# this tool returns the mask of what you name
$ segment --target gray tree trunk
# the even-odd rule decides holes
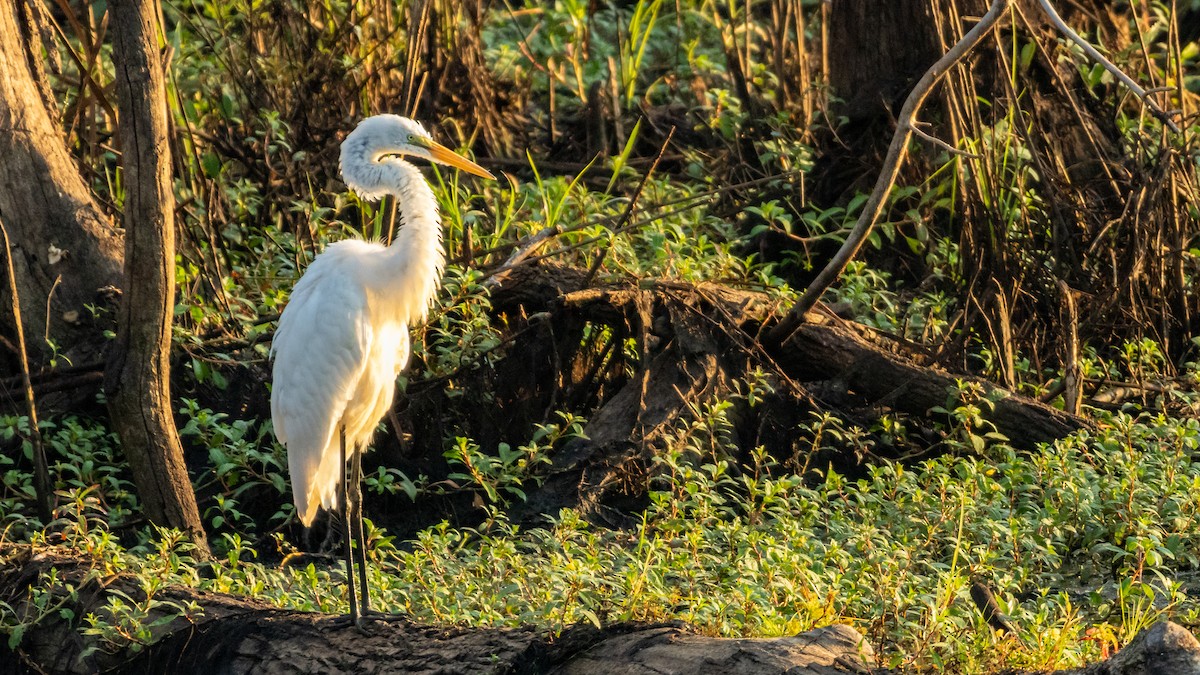
[[[48,339],[77,365],[96,360],[104,345],[103,329],[112,322],[94,318],[87,305],[103,307],[110,294],[105,291],[121,284],[122,251],[120,234],[94,202],[64,143],[43,70],[43,47],[38,36],[37,2],[0,2],[0,215],[12,236],[13,256],[24,329],[35,370],[52,352]],[[10,324],[0,329],[7,338],[15,333]],[[4,283],[2,293],[6,296],[12,292]],[[52,256],[52,247],[64,253]]]
[[[126,187],[125,210],[125,276],[128,281],[119,314],[117,341],[110,353],[105,385],[112,419],[133,472],[138,492],[150,521],[187,531],[204,556],[208,555],[207,544],[173,418],[169,387],[169,353],[174,302],[174,204],[171,180],[165,78],[157,47],[160,32],[159,11],[156,0],[117,0],[110,3],[119,112],[119,132]]]

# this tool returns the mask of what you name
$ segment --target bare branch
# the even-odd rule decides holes
[[[676,129],[673,125],[649,169],[643,176],[637,187],[627,203],[626,207],[620,219],[613,228],[614,232],[618,231],[627,224],[635,209],[645,186],[653,175],[668,146],[674,135]],[[591,266],[585,280],[585,286],[589,284],[612,246],[600,248]]]
[[[953,155],[973,159],[979,160],[983,158],[981,155],[962,150],[953,146],[946,142],[922,130],[918,126],[919,122],[915,122],[912,127],[912,133],[932,144],[945,150]]]
[[[1039,4],[1049,19],[1062,34],[1075,43],[1091,58],[1111,73],[1137,96],[1142,100],[1151,114],[1162,122],[1175,133],[1179,133],[1180,129],[1171,118],[1175,111],[1163,111],[1148,95],[1168,88],[1158,88],[1147,91],[1123,71],[1101,54],[1098,50],[1066,24],[1048,0],[1038,0]]]
[[[520,265],[539,250],[554,237],[562,233],[562,229],[556,225],[551,225],[524,239],[506,261],[491,274],[484,283],[485,286],[491,287],[501,284],[512,269]]]
[[[972,29],[924,74],[907,98],[898,118],[898,125],[876,184],[853,230],[841,248],[768,336],[772,340],[783,342],[802,324],[805,313],[814,306],[831,284],[835,281],[865,242],[882,210],[885,199],[893,184],[906,155],[909,142],[915,130],[916,115],[935,85],[953,67],[963,60],[985,38],[1011,4],[1011,0],[993,0],[988,12]]]

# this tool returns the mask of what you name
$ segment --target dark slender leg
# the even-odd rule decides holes
[[[339,431],[340,441],[340,454],[341,480],[339,484],[339,503],[341,514],[343,536],[345,548],[345,558],[346,574],[351,622],[358,625],[360,616],[358,610],[356,595],[350,521],[350,509],[348,505],[348,494],[346,477],[346,449],[344,429]]]
[[[350,480],[348,487],[350,495],[352,525],[357,543],[359,568],[359,584],[361,600],[361,613],[365,616],[371,614],[368,584],[368,564],[365,550],[367,541],[365,536],[362,515],[362,495],[361,484],[362,480],[361,451],[356,451],[352,454]]]

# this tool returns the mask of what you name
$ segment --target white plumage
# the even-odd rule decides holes
[[[350,240],[332,244],[313,262],[294,290],[275,336],[272,411],[276,436],[286,446],[297,514],[303,524],[311,525],[319,507],[334,509],[337,505],[337,485],[343,476],[339,453],[339,428],[344,430],[348,453],[361,452],[370,441],[375,428],[392,403],[396,376],[407,363],[409,352],[408,323],[423,319],[429,296],[397,289],[396,296],[408,301],[402,303],[390,302],[386,290],[371,287],[386,271],[408,268],[402,252],[373,243]]]
[[[348,456],[363,452],[393,400],[395,379],[409,358],[408,326],[424,320],[439,283],[444,259],[435,197],[418,169],[398,156],[412,155],[447,164],[490,178],[492,174],[434,142],[418,122],[391,114],[364,119],[342,144],[340,165],[344,181],[365,200],[376,200],[390,194],[396,197],[402,225],[392,245],[352,240],[331,244],[313,262],[296,285],[279,323],[271,351],[274,358],[271,404],[275,435],[286,447],[297,514],[303,524],[311,525],[319,507],[335,509],[344,469],[340,461],[339,434],[344,432]]]
[[[392,405],[396,377],[408,362],[410,348],[408,326],[424,320],[437,289],[445,260],[435,197],[418,169],[399,155],[411,155],[446,164],[492,179],[491,173],[433,141],[418,122],[393,115],[380,115],[363,120],[341,145],[340,166],[344,181],[365,200],[377,200],[389,194],[396,198],[402,225],[392,245],[353,240],[331,244],[313,262],[296,285],[280,320],[270,353],[274,357],[271,405],[275,434],[286,447],[296,512],[303,525],[310,526],[320,508],[341,510],[350,616],[356,624],[361,618],[356,601],[353,539],[358,538],[359,581],[363,612],[370,612],[367,566],[361,516],[360,461],[376,427]],[[354,468],[355,481],[346,481],[346,459]]]

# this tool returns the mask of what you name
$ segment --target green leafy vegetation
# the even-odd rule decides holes
[[[693,406],[646,457],[646,503],[620,527],[602,527],[571,508],[519,525],[509,511],[545,481],[560,454],[582,440],[599,398],[646,366],[645,335],[592,323],[580,338],[599,391],[553,398],[534,416],[498,396],[495,381],[533,365],[507,362],[523,341],[561,339],[536,318],[496,309],[490,275],[531,238],[552,233],[534,256],[586,271],[593,284],[652,279],[665,284],[722,284],[790,303],[845,238],[867,199],[855,188],[822,200],[807,197],[818,146],[842,129],[810,51],[795,56],[785,42],[815,45],[822,31],[819,3],[795,2],[809,22],[773,38],[767,4],[647,0],[602,6],[575,1],[480,7],[480,23],[444,2],[429,31],[456,56],[474,43],[489,69],[464,74],[431,62],[428,84],[470,89],[500,82],[536,134],[506,142],[502,127],[465,113],[454,92],[419,93],[422,52],[364,2],[166,2],[180,238],[174,331],[177,422],[216,561],[198,561],[183,536],[145,521],[117,441],[97,411],[61,413],[41,422],[54,489],[54,520],[35,518],[29,420],[16,414],[0,418],[1,543],[66,548],[94,562],[96,574],[133,573],[144,583],[141,600],[113,593],[99,614],[66,618],[63,598],[77,591],[49,572],[33,586],[25,613],[0,604],[0,629],[14,648],[50,616],[74,620],[90,651],[140,650],[174,617],[202,617],[202,608],[162,597],[169,584],[249,596],[283,607],[334,613],[348,610],[335,547],[296,523],[283,450],[271,433],[267,358],[271,333],[296,279],[325,244],[355,235],[384,240],[393,226],[391,207],[363,204],[337,182],[336,136],[363,115],[415,105],[450,146],[486,146],[511,175],[488,185],[432,169],[449,261],[436,307],[413,335],[413,361],[399,381],[401,408],[377,435],[392,463],[368,457],[365,483],[371,590],[378,605],[428,622],[480,626],[532,625],[550,634],[576,623],[682,620],[713,636],[781,636],[840,621],[866,634],[889,668],[970,673],[1071,667],[1096,660],[1162,617],[1200,628],[1200,461],[1200,339],[1163,317],[1199,290],[1195,204],[1174,203],[1185,229],[1152,245],[1180,254],[1159,288],[1062,234],[1064,200],[1032,143],[1023,75],[1035,61],[1035,44],[1011,44],[1013,93],[959,135],[963,155],[927,148],[925,170],[895,188],[869,246],[825,298],[838,315],[911,342],[960,371],[1011,381],[1014,391],[1066,407],[1054,280],[1065,275],[1071,254],[1088,260],[1073,281],[1102,299],[1087,320],[1078,368],[1091,393],[1091,428],[1038,448],[1017,450],[992,421],[996,399],[966,379],[922,420],[879,406],[832,403],[791,425],[791,447],[745,446],[737,431],[781,385],[759,368],[735,384],[731,395]],[[76,61],[65,59],[53,82],[62,106],[82,109],[69,140],[96,193],[115,210],[124,202],[116,156],[100,138],[107,122]],[[1157,177],[1196,150],[1173,137],[1160,146],[1161,124],[1118,102],[1110,113],[1132,173]],[[1019,638],[994,636],[967,598],[972,579],[986,579],[1022,631]],[[1157,61],[1130,47],[1117,59],[1160,79],[1172,58],[1195,64],[1195,46]],[[1158,210],[1095,245],[1139,247]],[[1085,93],[1108,102],[1113,85],[1102,71],[1079,65]],[[111,58],[101,46],[86,77],[111,82]],[[88,34],[71,35],[58,48],[92,49]],[[1171,22],[1154,4],[1149,35]],[[384,4],[399,17],[413,9],[402,2]],[[1162,195],[1143,202],[1168,210]]]
[[[382,535],[374,536],[372,584],[382,604],[431,622],[477,625],[535,624],[553,632],[576,622],[682,619],[713,635],[779,636],[838,621],[853,624],[883,648],[891,666],[985,672],[1001,666],[1047,668],[1080,664],[1121,643],[1164,615],[1195,625],[1200,607],[1182,589],[1200,574],[1195,513],[1200,506],[1200,468],[1189,460],[1200,448],[1200,422],[1150,414],[1104,414],[1102,432],[1078,435],[1026,455],[990,438],[983,453],[955,452],[911,465],[892,463],[875,466],[857,480],[826,470],[818,481],[805,481],[760,447],[745,467],[729,461],[729,404],[717,404],[677,433],[669,450],[657,459],[664,469],[639,524],[624,531],[594,527],[567,510],[537,529],[517,530],[494,508],[477,528],[431,527],[403,546]],[[172,583],[262,598],[286,607],[329,612],[346,611],[337,573],[311,563],[297,566],[260,562],[241,534],[226,532],[216,545],[222,557],[204,577],[177,534],[155,529],[137,546],[121,546],[98,505],[111,497],[100,490],[89,498],[62,502],[49,529],[21,518],[37,546],[53,538],[94,558],[101,572],[132,571],[160,586]],[[978,614],[963,599],[972,577],[991,578],[1031,646],[1026,650],[1010,639],[994,646]],[[88,617],[86,633],[102,647],[115,640],[143,641],[153,628],[136,622],[156,596],[152,587],[143,603],[113,597],[108,616]],[[799,428],[817,444],[836,442],[850,432],[816,420]],[[953,410],[956,437],[971,438],[972,409]],[[10,617],[6,630],[18,636],[41,617]],[[491,468],[487,479],[514,481],[515,465]]]

